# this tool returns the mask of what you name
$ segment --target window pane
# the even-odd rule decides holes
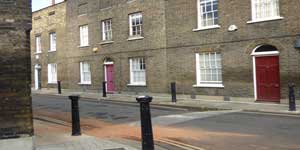
[[[134,58],[130,60],[131,64],[131,70],[132,68],[131,72],[132,78],[131,76],[132,81],[130,81],[134,84],[145,84],[146,80],[145,63],[144,58]]]
[[[207,83],[218,83],[222,82],[221,75],[222,75],[221,70],[221,54],[219,53],[214,52],[210,52],[208,53],[203,53],[199,54],[199,59],[200,73],[199,78],[200,76],[200,82]]]
[[[131,14],[129,18],[130,18],[130,36],[134,36],[141,35],[142,33],[142,15],[141,13],[137,13],[135,14]]]
[[[254,0],[254,4],[252,5],[256,8],[253,8],[254,14],[255,14],[254,19],[260,19],[272,17],[279,16],[279,1],[277,0]]]
[[[205,1],[200,0],[200,7],[198,11],[200,12],[200,16],[198,17],[200,20],[200,26],[202,27],[216,25],[218,24],[218,0],[203,0]]]

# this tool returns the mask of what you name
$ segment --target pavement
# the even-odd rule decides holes
[[[238,110],[254,112],[274,113],[285,114],[296,115],[300,115],[300,105],[296,105],[297,111],[289,111],[289,107],[287,104],[267,103],[260,103],[248,101],[239,100],[231,101],[224,101],[216,98],[216,100],[210,100],[202,98],[191,99],[188,95],[177,95],[178,98],[176,103],[171,102],[171,98],[170,95],[164,94],[150,93],[152,94],[148,94],[153,97],[152,105],[168,106],[175,107],[194,109],[210,109],[233,110]],[[52,95],[61,96],[67,97],[67,96],[75,94],[90,101],[99,101],[104,100],[118,102],[136,103],[135,98],[139,95],[131,94],[108,94],[107,97],[102,97],[102,93],[90,92],[80,92],[68,90],[63,90],[61,94],[57,94],[57,89],[43,89],[41,90],[32,90],[32,94]],[[296,99],[296,103],[300,103],[300,101]]]
[[[70,126],[64,126],[68,123],[61,123],[58,119],[59,124],[57,124],[56,120],[52,118],[48,118],[42,117],[45,119],[34,119],[35,135],[34,140],[34,144],[35,150],[141,150],[141,143],[138,141],[119,138],[99,138],[95,136],[91,136],[83,134],[80,136],[71,136]],[[168,150],[159,146],[155,146],[157,150]]]

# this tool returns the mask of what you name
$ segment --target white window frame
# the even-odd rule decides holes
[[[35,37],[36,51],[37,55],[39,53],[42,53],[41,40],[41,35],[39,35]]]
[[[91,76],[91,67],[89,63],[87,62],[80,62],[80,83],[78,84],[85,84],[90,85],[91,83],[91,79],[92,81]],[[85,71],[84,69],[84,65],[87,65],[88,67],[87,72],[83,72]],[[85,81],[85,77],[86,73],[89,77],[88,77],[90,80]]]
[[[143,38],[143,16],[141,12],[137,12],[139,13],[134,13],[129,15],[129,36],[130,38],[128,39],[133,39],[135,38],[140,39],[138,38]],[[141,21],[140,22],[142,23],[134,26],[132,24],[133,19],[138,19],[139,17]],[[134,35],[133,31],[133,27],[134,28],[136,27],[140,27],[140,34],[138,34]]]
[[[88,25],[81,25],[83,26],[79,26],[80,34],[79,32],[80,36],[80,47],[85,47],[89,46],[89,32]]]
[[[143,57],[137,57],[135,58],[131,58],[129,59],[130,65],[130,84],[128,85],[137,86],[146,86],[146,67],[145,58]],[[144,75],[144,81],[138,81],[140,82],[135,81],[135,76],[136,78],[135,72],[139,73],[143,73]],[[140,62],[141,62],[142,59],[142,68],[136,68],[134,67],[134,63],[137,62],[139,63],[135,65],[136,66],[141,66]]]
[[[48,64],[48,83],[51,84],[56,84],[57,82],[57,64],[53,63],[52,64]]]
[[[202,25],[203,17],[202,19],[203,12],[201,10],[201,4],[202,4],[200,0],[197,0],[197,29],[193,29],[193,31],[205,30],[210,29],[220,28],[219,21],[219,8],[217,9],[218,17],[218,24],[216,24],[205,26]],[[206,1],[211,1],[212,4],[214,1],[218,1],[217,2],[219,6],[219,1],[217,0],[208,0]],[[213,14],[214,11],[212,11]],[[211,9],[213,10],[213,8]]]
[[[205,81],[201,80],[201,75],[200,58],[200,53],[196,53],[196,83],[197,81],[196,85],[193,86],[196,87],[211,87],[222,88],[224,87],[223,83],[223,79],[221,77],[221,80],[215,81]],[[210,54],[208,55],[212,55],[212,53],[215,57],[214,61],[215,60],[214,64],[217,65],[216,58],[216,56],[217,54],[221,55],[220,53],[216,52],[207,52],[205,52]],[[220,67],[216,69],[220,69],[220,73],[222,77],[222,63]],[[220,60],[221,62],[223,61],[221,60]],[[203,54],[205,54],[204,52]],[[217,75],[218,77],[218,74]]]
[[[50,39],[49,37],[50,41],[50,43],[49,46],[50,44],[49,52],[53,52],[56,51],[56,32],[51,32],[49,35]]]
[[[277,14],[275,14],[265,17],[257,18],[257,13],[258,13],[256,9],[256,0],[251,0],[251,10],[252,20],[247,22],[248,23],[262,22],[264,21],[277,20],[282,19],[284,18],[280,16],[280,5],[279,0],[271,0],[269,1],[273,1],[277,2],[277,7],[273,5],[270,5],[274,7],[271,9],[276,9],[278,10],[273,10],[273,14],[275,12],[277,12]]]
[[[103,20],[102,23],[102,41],[112,41],[113,37],[112,30],[112,19],[106,19],[108,20]]]

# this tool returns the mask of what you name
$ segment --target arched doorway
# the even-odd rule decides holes
[[[279,52],[276,47],[275,47],[271,45],[261,45],[256,47],[253,51],[251,55],[253,56],[253,66],[254,86],[255,98],[257,101],[272,102],[280,102],[280,81],[279,60]]]
[[[106,58],[104,61],[104,74],[105,80],[107,84],[106,83],[106,88],[108,93],[114,93],[115,89],[114,80],[114,63],[112,59],[110,58]]]

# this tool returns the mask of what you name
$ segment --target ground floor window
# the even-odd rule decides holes
[[[130,84],[135,85],[146,85],[146,70],[145,59],[141,57],[142,58],[131,58],[130,61]]]
[[[80,83],[83,84],[91,84],[91,77],[90,64],[86,62],[80,62]]]
[[[48,64],[48,83],[57,83],[57,64]]]
[[[222,82],[222,73],[221,54],[218,52],[205,52],[203,53],[198,53],[196,54],[196,58],[197,86],[212,87],[223,87]]]

